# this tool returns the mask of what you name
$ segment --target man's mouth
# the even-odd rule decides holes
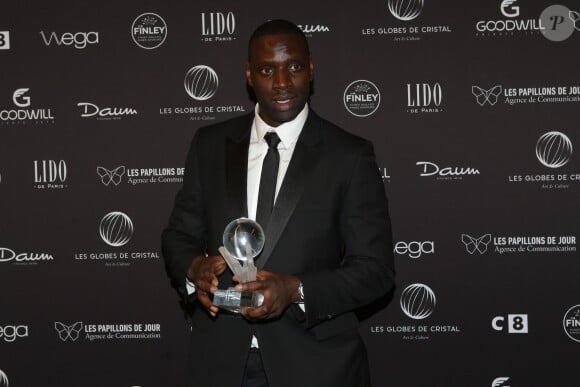
[[[286,105],[292,102],[294,98],[293,96],[281,96],[273,98],[273,103],[276,105]]]

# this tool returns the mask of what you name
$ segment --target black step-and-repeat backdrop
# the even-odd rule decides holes
[[[166,277],[160,254],[160,235],[183,177],[184,157],[196,128],[252,110],[245,84],[244,72],[247,37],[258,24],[269,18],[287,18],[299,24],[309,39],[316,66],[312,107],[321,115],[374,143],[392,214],[399,283],[389,305],[362,321],[361,331],[369,350],[374,385],[407,387],[440,386],[576,386],[580,346],[580,258],[577,250],[580,233],[580,79],[578,75],[580,32],[580,4],[575,0],[513,0],[463,1],[407,0],[246,2],[230,1],[155,1],[39,3],[4,2],[0,16],[0,386],[182,386],[189,326]]]

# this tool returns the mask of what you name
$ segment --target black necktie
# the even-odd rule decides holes
[[[267,132],[264,137],[269,147],[263,162],[259,188],[256,220],[265,230],[274,205],[275,192],[280,158],[277,147],[281,140],[275,132]]]

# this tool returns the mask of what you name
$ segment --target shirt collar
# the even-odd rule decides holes
[[[282,143],[284,148],[289,148],[292,144],[296,142],[308,117],[309,107],[307,102],[300,113],[291,121],[286,122],[274,128],[265,123],[259,115],[259,104],[256,104],[254,112],[254,122],[256,130],[256,138],[258,142],[262,141],[265,135],[269,131],[275,131],[278,135]]]

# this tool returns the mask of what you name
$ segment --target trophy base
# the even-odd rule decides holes
[[[218,289],[213,296],[213,304],[221,308],[234,313],[240,313],[244,308],[261,306],[264,298],[262,293],[250,291],[238,291],[233,288],[229,288],[226,290]]]

